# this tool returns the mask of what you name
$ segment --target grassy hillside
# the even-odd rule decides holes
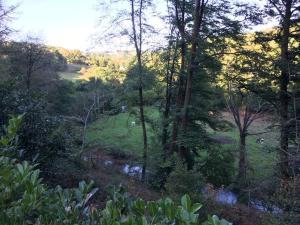
[[[73,81],[80,79],[82,79],[81,76],[80,71],[82,67],[86,67],[86,65],[76,64],[68,64],[66,71],[62,72],[59,73],[59,76],[63,79],[65,79]]]

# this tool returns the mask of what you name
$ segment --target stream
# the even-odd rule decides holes
[[[238,198],[236,194],[231,191],[224,189],[213,190],[213,195],[209,193],[208,188],[203,188],[202,193],[205,197],[212,197],[212,199],[216,202],[221,204],[232,205],[238,203]],[[270,212],[274,214],[279,214],[283,212],[280,208],[275,205],[271,205],[261,200],[255,199],[251,199],[248,205],[248,206],[257,210],[264,212]]]
[[[222,189],[214,190],[213,198],[209,193],[209,192],[207,188],[203,188],[202,193],[204,196],[208,197],[212,197],[214,201],[221,204],[230,205],[234,205],[238,203],[238,198],[236,194],[231,191],[224,189]],[[269,212],[274,214],[278,214],[282,213],[282,209],[281,209],[275,205],[266,204],[264,201],[257,199],[252,199],[249,203],[249,207],[253,208],[262,212]],[[142,167],[141,167],[137,165],[130,165],[126,163],[121,166],[120,172],[131,177],[135,177],[140,180],[141,180],[142,172]],[[109,166],[113,165],[113,161],[109,160],[105,160],[104,165],[108,167]]]

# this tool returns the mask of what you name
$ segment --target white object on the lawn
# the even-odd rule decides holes
[[[121,108],[121,112],[124,113],[126,109],[126,106],[122,105]]]
[[[104,163],[105,166],[109,166],[113,164],[114,163],[110,160],[105,160]]]
[[[264,142],[264,138],[259,137],[259,138],[256,139],[256,143],[263,144]]]

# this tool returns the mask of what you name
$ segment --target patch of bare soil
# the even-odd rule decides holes
[[[268,215],[257,211],[257,210],[249,208],[247,206],[240,204],[239,204],[232,206],[228,207],[224,206],[220,212],[220,216],[227,219],[229,221],[234,224],[241,225],[266,225],[266,222],[271,219]]]

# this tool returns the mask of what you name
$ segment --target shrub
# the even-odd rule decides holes
[[[167,193],[171,196],[175,196],[173,197],[178,198],[183,194],[188,193],[192,198],[194,200],[199,199],[201,195],[200,193],[201,187],[202,187],[204,183],[204,179],[202,175],[199,171],[193,170],[188,170],[186,169],[186,165],[179,159],[177,159],[175,167],[168,177],[165,186]]]
[[[213,146],[208,149],[199,151],[200,155],[199,159],[200,169],[200,170],[207,181],[217,186],[227,185],[231,183],[233,177],[235,172],[234,161],[234,156],[232,152],[228,149],[224,148],[220,146]]]
[[[49,189],[41,183],[39,176],[39,170],[35,170],[28,162],[19,163],[6,157],[0,157],[0,224],[46,224],[56,225],[63,224],[90,224],[88,225],[97,224],[110,225],[114,224],[135,225],[157,224],[158,225],[170,224],[187,225],[194,225],[198,224],[198,211],[201,207],[200,203],[192,204],[190,196],[184,195],[181,199],[181,204],[177,205],[169,198],[162,199],[158,201],[152,201],[146,202],[141,199],[130,199],[122,190],[118,190],[111,193],[110,200],[107,201],[106,206],[103,210],[96,209],[89,202],[92,197],[96,192],[97,188],[92,189],[93,183],[87,184],[83,181],[79,183],[79,187],[71,189],[63,189],[59,186],[54,189]],[[211,218],[206,224],[230,224],[228,223],[212,223],[212,221],[219,221],[215,218]]]

